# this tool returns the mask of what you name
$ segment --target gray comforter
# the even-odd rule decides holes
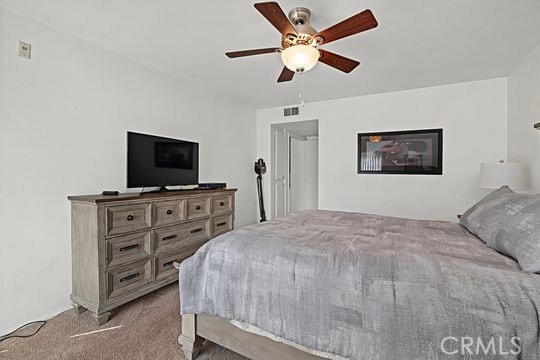
[[[192,257],[182,263],[180,270],[181,313],[204,313],[244,322],[305,347],[339,355],[352,359],[381,360],[436,359],[540,359],[539,336],[540,275],[523,273],[515,261],[489,248],[459,225],[447,222],[421,221],[351,213],[323,211],[304,211],[258,225],[249,226],[223,235],[207,243]],[[521,354],[512,355],[519,350],[513,343],[519,343]]]

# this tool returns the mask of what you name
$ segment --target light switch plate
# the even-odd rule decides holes
[[[18,55],[27,59],[31,59],[31,44],[21,41],[19,41],[18,51]]]

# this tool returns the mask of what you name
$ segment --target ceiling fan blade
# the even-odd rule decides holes
[[[255,8],[279,31],[282,35],[293,34],[297,34],[293,26],[277,2],[265,2],[254,4]]]
[[[378,23],[371,10],[365,10],[329,28],[318,33],[317,36],[323,37],[323,44],[326,44],[336,40],[356,34],[373,28],[377,27]]]
[[[242,57],[249,56],[264,54],[272,53],[276,52],[281,49],[279,48],[262,48],[264,49],[243,50],[244,51],[227,52],[226,55],[227,57],[232,58]]]
[[[292,71],[286,67],[284,67],[278,79],[277,83],[289,81],[293,79],[295,72]]]
[[[319,59],[319,61],[344,72],[349,74],[353,70],[360,64],[358,61],[350,59],[334,53],[325,50],[319,49],[321,56]]]

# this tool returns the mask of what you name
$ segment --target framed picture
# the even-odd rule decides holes
[[[442,175],[443,171],[443,129],[431,129],[427,130],[418,130],[372,133],[358,133],[358,174],[411,174]]]

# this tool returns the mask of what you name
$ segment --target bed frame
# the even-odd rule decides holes
[[[200,314],[184,314],[181,321],[182,327],[182,333],[178,339],[187,360],[194,360],[198,356],[205,339],[215,343],[253,360],[280,360],[284,359],[293,360],[328,360],[283,343],[277,342],[271,339],[242,330],[231,324],[228,320],[215,316]]]

